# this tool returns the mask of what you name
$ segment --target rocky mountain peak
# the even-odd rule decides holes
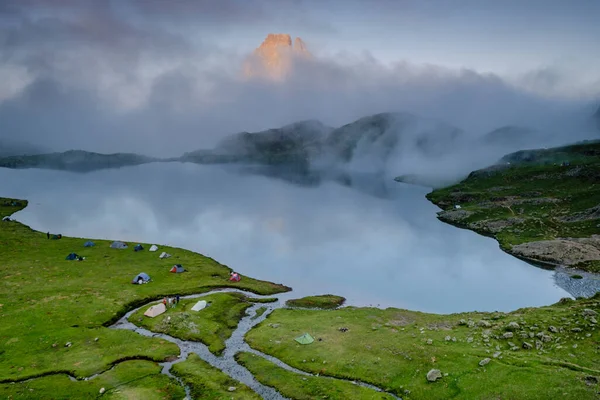
[[[288,34],[278,34],[270,33],[247,61],[244,67],[244,72],[247,77],[259,76],[265,78],[276,80],[281,80],[288,76],[292,71],[295,57],[310,57],[310,54],[305,43],[300,37],[296,37],[292,43],[292,37]]]

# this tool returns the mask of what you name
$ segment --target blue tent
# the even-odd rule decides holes
[[[137,244],[134,248],[134,251],[137,251],[135,252],[143,250],[143,246],[141,244]]]
[[[131,283],[134,284],[146,283],[150,281],[150,279],[149,275],[143,272],[141,273],[140,273],[133,279]]]
[[[86,243],[85,241],[84,247],[91,247],[95,246],[95,243],[91,241],[87,241]]]
[[[69,260],[76,260],[80,257],[75,253],[71,253],[64,259]]]

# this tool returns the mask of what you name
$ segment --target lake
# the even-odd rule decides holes
[[[82,174],[35,169],[23,170],[0,169],[1,196],[29,199],[31,205],[14,218],[42,232],[50,231],[70,236],[162,244],[190,249],[211,257],[245,275],[292,286],[294,297],[330,293],[345,296],[350,305],[406,308],[420,311],[446,313],[468,311],[508,311],[527,306],[548,305],[570,295],[555,284],[554,272],[536,268],[502,252],[495,240],[442,223],[435,218],[438,208],[424,198],[429,189],[390,181],[371,185],[361,184],[356,187],[327,182],[312,186],[295,185],[280,179],[256,175],[241,174],[230,168],[176,163],[158,163]]]

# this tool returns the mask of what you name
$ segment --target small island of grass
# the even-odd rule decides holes
[[[325,295],[309,296],[297,299],[293,299],[286,301],[286,305],[290,307],[304,308],[321,309],[334,309],[340,307],[344,303],[346,299],[344,297],[328,294]]]

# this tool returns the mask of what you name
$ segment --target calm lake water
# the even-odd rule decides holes
[[[163,163],[81,174],[56,171],[0,169],[1,196],[30,199],[30,206],[16,215],[16,219],[40,231],[50,231],[72,236],[162,244],[190,249],[214,258],[246,275],[292,286],[295,296],[330,293],[343,295],[351,305],[407,308],[426,312],[507,311],[526,306],[548,305],[570,295],[555,284],[554,273],[528,265],[502,252],[494,240],[444,224],[436,219],[437,208],[424,198],[429,189],[392,182],[376,185],[376,192],[330,182],[311,187],[294,185],[279,179],[241,174],[223,168],[174,163]]]

